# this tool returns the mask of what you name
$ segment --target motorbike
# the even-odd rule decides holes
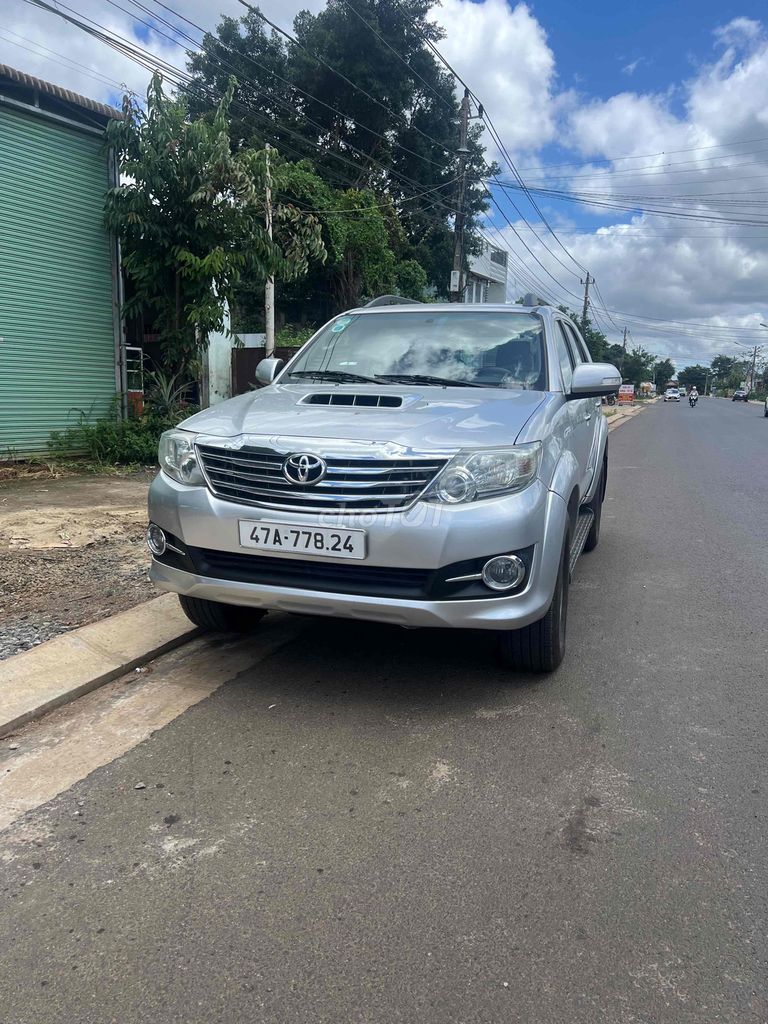
[[[698,399],[698,395],[689,395],[689,404],[692,409],[696,406]]]

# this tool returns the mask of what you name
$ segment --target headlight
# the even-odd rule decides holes
[[[463,503],[522,490],[534,480],[538,471],[541,452],[541,442],[504,448],[462,451],[452,458],[435,479],[422,500],[453,504]]]
[[[197,461],[194,446],[196,434],[182,430],[171,430],[163,433],[160,438],[158,458],[161,469],[174,480],[181,483],[191,485],[203,485],[205,481]]]

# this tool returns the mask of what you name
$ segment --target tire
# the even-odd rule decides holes
[[[599,484],[595,496],[585,507],[590,509],[593,513],[594,518],[583,548],[584,552],[591,552],[598,546],[601,526],[602,509],[606,491],[607,483],[608,462],[606,454],[604,458]]]
[[[179,594],[179,601],[182,609],[191,622],[205,631],[225,633],[229,632],[248,633],[253,631],[266,612],[261,610],[226,604]]]
[[[498,638],[498,655],[503,668],[540,674],[553,672],[562,662],[565,652],[569,581],[569,539],[567,535],[563,548],[556,586],[551,605],[543,618],[522,629],[512,629],[501,632]]]

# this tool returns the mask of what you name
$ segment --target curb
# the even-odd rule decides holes
[[[0,738],[53,709],[66,704],[149,661],[153,658],[184,643],[199,632],[185,617],[174,594],[164,594],[129,610],[61,635],[31,650],[15,655],[0,663]]]
[[[608,428],[609,432],[616,429],[629,419],[633,418],[643,410],[645,403],[643,405],[635,406],[630,410],[623,410],[610,417],[607,417],[608,423]]]

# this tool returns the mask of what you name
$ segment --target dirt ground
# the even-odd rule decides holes
[[[153,470],[117,476],[72,476],[61,479],[41,478],[0,482],[0,660],[66,631],[136,605],[154,594],[146,575],[150,559],[143,540],[146,523],[146,494]]]

